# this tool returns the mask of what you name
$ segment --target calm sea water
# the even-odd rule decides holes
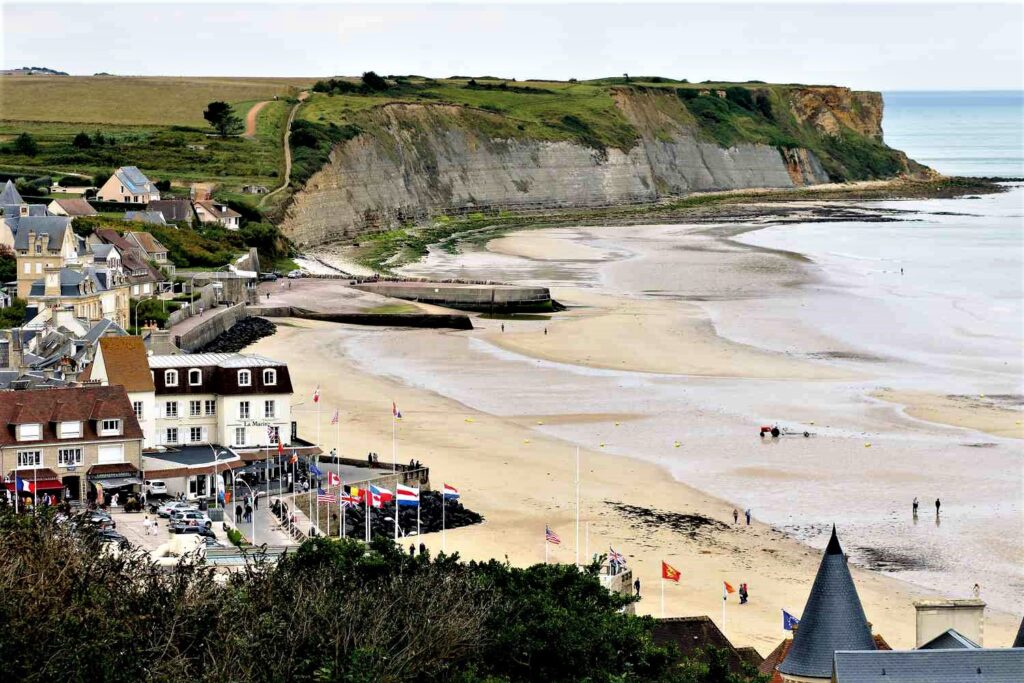
[[[904,151],[912,158],[946,175],[1024,177],[1024,91],[915,91],[884,92],[885,109],[883,121],[884,139],[891,146]]]

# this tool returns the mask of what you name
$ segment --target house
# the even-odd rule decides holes
[[[125,166],[117,169],[114,173],[100,188],[97,193],[97,197],[100,201],[126,203],[147,204],[152,201],[160,199],[160,194],[153,183],[136,166]]]
[[[5,184],[3,189],[0,193],[0,209],[5,217],[20,216],[29,215],[29,205],[25,202],[12,181],[8,180]]]
[[[155,435],[155,389],[152,374],[149,369],[147,352],[142,338],[138,336],[109,336],[100,338],[91,364],[85,369],[80,378],[83,382],[92,381],[104,386],[121,386],[126,391],[134,413],[143,431],[145,448],[156,446]]]
[[[224,227],[230,230],[236,230],[240,229],[240,222],[241,214],[233,210],[225,204],[211,200],[194,201],[194,208],[197,216],[201,223],[208,224],[220,224]]]
[[[248,194],[261,195],[270,192],[266,186],[258,185],[242,185],[242,192]]]
[[[64,216],[24,216],[17,219],[13,248],[17,259],[18,282],[16,295],[20,298],[26,298],[34,283],[42,277],[46,268],[61,268],[78,263],[77,241],[71,228],[71,218]]]
[[[109,228],[103,228],[95,231],[90,238],[90,248],[95,249],[97,244],[107,244],[116,247],[120,254],[121,270],[131,289],[131,296],[138,298],[152,295],[163,289],[167,279],[159,267],[152,265],[146,252],[140,248],[137,242],[126,237]]]
[[[38,492],[63,493],[72,500],[96,500],[101,494],[108,498],[114,492],[138,491],[141,485],[142,448],[143,434],[124,388],[117,386],[85,386],[69,388],[53,388],[0,392],[0,471],[7,473],[7,490],[13,492],[15,477],[33,481]]]
[[[167,223],[191,223],[195,216],[191,201],[187,199],[162,199],[151,201],[147,206],[147,210],[154,211],[158,211],[162,213]]]
[[[126,242],[136,246],[140,255],[144,257],[147,261],[152,262],[169,277],[173,278],[175,270],[175,265],[169,261],[167,248],[149,232],[141,231],[132,231],[124,234],[123,238]]]
[[[144,211],[128,211],[124,213],[123,220],[127,222],[139,222],[160,225],[166,225],[167,223],[163,214],[159,211],[153,211],[148,210]]]
[[[834,654],[832,683],[1020,683],[1024,678],[1024,650],[1015,648],[958,648],[947,649],[872,651],[838,651]]]
[[[61,199],[55,199],[46,207],[49,214],[57,216],[66,216],[72,218],[94,216],[98,215],[97,211],[84,198],[65,198]]]
[[[651,635],[655,644],[659,646],[674,645],[684,658],[705,657],[708,648],[713,647],[725,651],[727,665],[731,673],[740,674],[747,668],[755,669],[764,661],[753,647],[736,648],[714,623],[709,616],[702,616],[662,618],[656,620]]]
[[[122,275],[113,271],[106,271],[90,266],[76,268],[53,266],[47,266],[41,279],[34,281],[26,296],[27,306],[38,314],[45,309],[70,309],[75,317],[92,322],[97,322],[103,318],[108,318],[123,328],[129,324],[130,303],[129,286]]]

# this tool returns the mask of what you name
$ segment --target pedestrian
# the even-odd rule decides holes
[[[917,518],[918,514],[919,502],[918,497],[915,496],[913,500],[912,506],[913,516]]]
[[[367,458],[368,466],[372,466],[372,452],[368,452]]]
[[[246,503],[245,510],[245,521],[252,522],[252,518],[253,510],[252,506]]]
[[[505,327],[504,323],[501,323],[501,332],[503,333],[505,331]]]
[[[415,545],[411,543],[409,547],[409,553],[410,557],[416,556],[415,555]]]
[[[409,465],[410,469],[414,469],[415,467],[415,461],[414,459],[410,459],[410,461]]]
[[[547,336],[548,332],[547,328],[545,326],[543,330],[544,336]]]
[[[640,580],[641,579],[637,578],[634,583],[634,586],[636,597],[640,597],[641,593],[641,587]]]
[[[740,604],[746,604],[748,600],[749,595],[746,583],[741,583],[739,590],[740,600]]]
[[[422,557],[426,554],[426,547],[424,543],[420,541],[419,548],[419,552]]]
[[[751,511],[748,507],[745,511],[746,525],[749,526],[751,522]]]
[[[259,510],[259,497],[254,495],[253,500],[253,506],[255,510]]]
[[[236,523],[240,522],[243,514],[243,509],[241,505],[236,505],[235,510],[235,521]]]
[[[981,590],[979,584],[975,583],[972,589],[972,594],[975,599],[979,599]]]
[[[144,532],[145,536],[149,536],[151,532],[150,531],[151,523],[148,515],[146,515],[143,522]]]
[[[936,515],[938,518],[940,511],[941,503],[939,498],[936,498],[935,503]]]
[[[738,518],[739,514],[738,509],[734,508],[733,512],[734,524],[738,524]]]

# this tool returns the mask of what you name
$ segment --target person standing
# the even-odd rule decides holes
[[[252,522],[252,517],[253,509],[250,504],[246,504],[244,513],[245,517],[245,521]]]
[[[149,536],[151,532],[150,531],[151,523],[148,515],[146,515],[143,522],[144,531],[144,535]]]
[[[641,585],[640,580],[641,579],[637,578],[634,583],[635,594],[638,599],[641,595]]]
[[[738,509],[733,508],[735,509],[733,511],[734,525],[738,524],[738,515],[739,517]]]
[[[242,521],[243,509],[241,505],[236,505],[235,510],[235,520],[236,524]]]
[[[918,497],[915,496],[913,500],[912,506],[913,514],[914,517],[917,517],[918,515],[919,502]]]
[[[748,507],[745,511],[746,525],[749,526],[751,522],[751,511]]]
[[[939,498],[936,498],[935,503],[936,516],[938,517],[940,513],[941,502]]]

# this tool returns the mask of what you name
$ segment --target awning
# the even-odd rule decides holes
[[[118,488],[126,486],[138,485],[142,485],[142,480],[136,477],[123,477],[119,478],[106,478],[98,480],[92,480],[94,484],[97,484],[106,489],[111,488]]]

